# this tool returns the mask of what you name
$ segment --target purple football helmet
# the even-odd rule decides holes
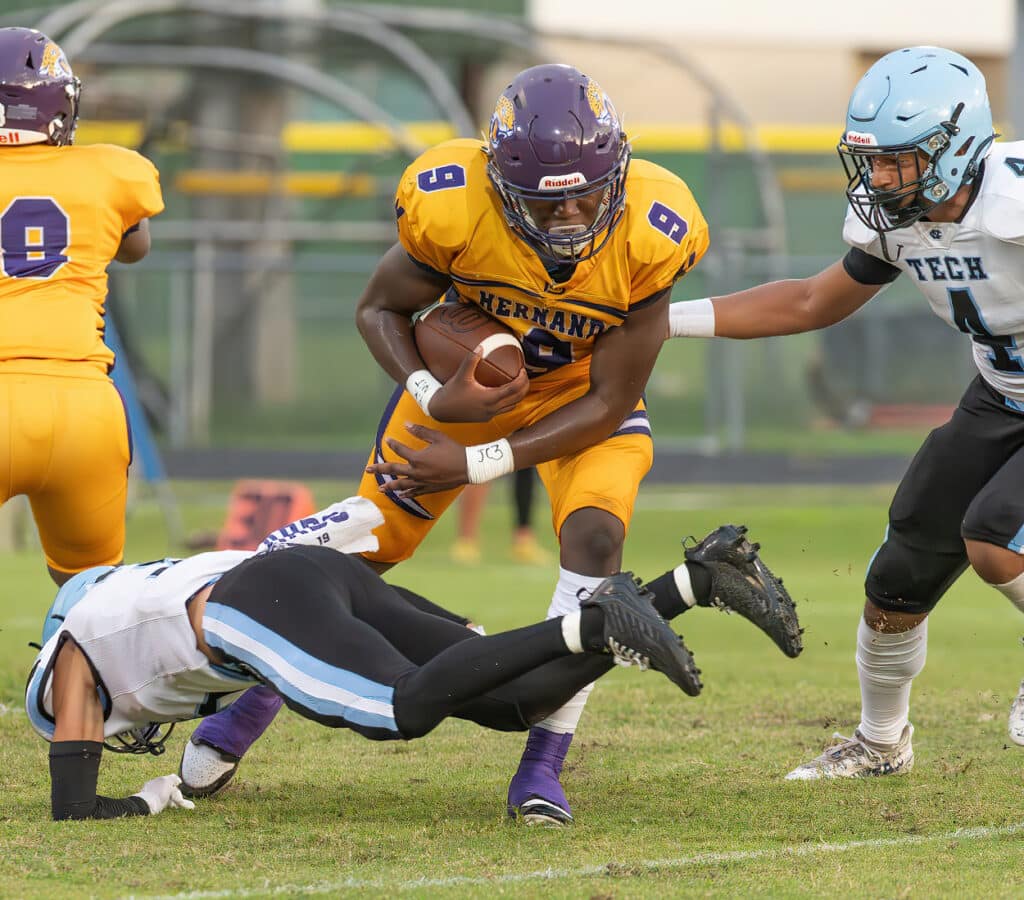
[[[521,71],[498,98],[488,133],[488,175],[499,196],[510,227],[542,255],[558,261],[578,262],[592,256],[605,244],[624,215],[625,185],[631,149],[612,103],[594,80],[569,65],[548,64]],[[525,201],[548,201],[582,196],[603,191],[594,221],[588,226],[568,226],[547,231],[536,226]]]
[[[61,48],[37,30],[18,27],[0,28],[0,146],[14,146],[43,142],[59,146],[72,144],[79,112],[80,82],[74,75]]]

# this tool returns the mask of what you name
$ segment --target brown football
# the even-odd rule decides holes
[[[445,302],[433,307],[415,322],[414,337],[420,354],[432,374],[443,383],[453,375],[465,357],[480,344],[484,345],[483,356],[476,370],[477,382],[489,387],[497,387],[512,381],[524,367],[525,361],[521,344],[513,331],[475,305],[458,302]]]

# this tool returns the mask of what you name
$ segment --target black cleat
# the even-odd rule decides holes
[[[758,555],[760,545],[746,540],[747,526],[723,525],[693,546],[687,546],[687,538],[683,543],[685,560],[705,566],[712,577],[711,597],[697,604],[736,612],[765,632],[788,657],[797,657],[803,649],[802,634],[794,604],[780,579],[775,577]]]
[[[694,697],[701,692],[702,686],[693,658],[680,637],[675,633],[653,607],[650,593],[633,579],[632,572],[615,574],[601,582],[581,607],[600,606],[604,614],[603,636],[605,645],[614,657],[616,664],[627,666],[636,665],[642,670],[651,668],[662,673],[686,693]]]

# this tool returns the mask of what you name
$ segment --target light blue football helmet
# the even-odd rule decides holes
[[[113,570],[115,566],[98,566],[79,572],[60,587],[44,619],[41,640],[43,646],[59,629],[71,609],[83,599],[88,588],[106,573]]]
[[[970,60],[951,50],[927,45],[896,50],[879,59],[860,80],[849,101],[845,132],[837,148],[848,176],[847,196],[855,213],[870,229],[883,233],[910,225],[976,177],[995,137],[984,75]],[[918,177],[889,190],[874,189],[871,184],[872,158],[920,151],[927,161],[917,163]]]

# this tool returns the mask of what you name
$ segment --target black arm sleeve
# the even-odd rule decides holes
[[[51,800],[52,816],[54,820],[77,819],[107,819],[128,816],[149,815],[150,810],[143,798],[134,796],[123,799],[107,798],[96,794],[99,766],[102,753],[102,743],[90,741],[62,741],[51,744],[49,760],[51,779]]]
[[[892,282],[902,273],[899,268],[867,253],[859,248],[852,247],[843,259],[843,266],[848,275],[860,284],[867,285],[884,285]]]

